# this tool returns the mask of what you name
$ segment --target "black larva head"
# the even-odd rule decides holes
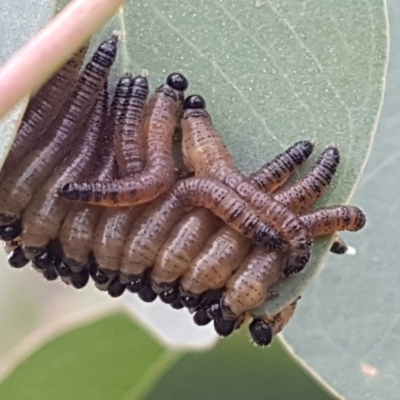
[[[254,319],[249,326],[249,331],[251,335],[252,338],[257,345],[262,346],[266,346],[270,344],[272,340],[273,336],[273,334],[270,325],[266,322],[260,319]]]
[[[138,86],[143,88],[148,89],[149,85],[148,83],[148,79],[145,77],[141,75],[137,76],[133,79],[133,84],[134,86]]]
[[[228,336],[234,331],[235,321],[227,321],[223,319],[215,319],[214,322],[214,328],[216,332],[219,336],[226,337]]]
[[[212,320],[212,318],[208,315],[207,310],[203,309],[199,309],[198,312],[197,310],[193,316],[193,319],[196,325],[203,326],[209,324]]]
[[[176,90],[180,91],[184,91],[186,90],[188,86],[188,82],[187,80],[182,74],[178,73],[172,73],[167,77],[166,82],[170,87]]]
[[[0,239],[6,241],[10,241],[14,239],[21,234],[22,229],[21,220],[20,218],[19,218],[15,220],[15,221],[8,225],[2,226],[0,226]]]
[[[16,268],[21,268],[25,266],[25,265],[29,263],[29,259],[26,257],[22,248],[23,247],[17,247],[9,254],[8,258],[8,262],[11,267]]]
[[[184,100],[183,107],[184,110],[189,109],[205,109],[206,107],[206,103],[203,97],[199,95],[191,95]]]
[[[109,285],[107,289],[108,294],[112,297],[117,297],[121,296],[124,292],[126,287],[126,285],[119,282],[118,278],[115,278]]]
[[[84,268],[83,270],[78,273],[74,273],[71,277],[70,280],[73,287],[77,289],[81,289],[81,288],[85,287],[89,280],[89,272],[87,268]]]

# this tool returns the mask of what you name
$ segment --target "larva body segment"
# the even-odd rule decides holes
[[[183,216],[187,211],[176,197],[169,194],[158,199],[153,203],[146,206],[142,213],[138,216],[129,233],[123,250],[120,269],[120,276],[121,282],[126,283],[130,282],[132,277],[143,275],[146,269],[152,266],[161,247],[167,238],[168,234],[173,227]]]
[[[55,196],[57,188],[64,184],[67,180],[73,178],[77,179],[86,177],[94,169],[96,162],[97,149],[99,148],[100,136],[105,128],[104,123],[105,118],[108,112],[108,93],[106,87],[100,94],[81,138],[79,138],[74,147],[61,164],[39,190],[35,194],[31,202],[24,212],[22,219],[22,238],[24,245],[24,251],[28,258],[32,258],[40,254],[49,242],[57,238],[62,223],[68,211],[70,204],[67,200]]]
[[[131,229],[132,224],[140,213],[142,206],[117,209],[106,209],[102,212],[94,233],[93,244],[93,252],[98,269],[103,271],[111,271],[113,276],[119,270],[121,254],[125,244],[126,239]]]
[[[80,270],[88,265],[90,252],[92,251],[95,231],[100,216],[104,210],[102,207],[78,203],[72,204],[61,229],[59,238],[64,256],[64,261],[73,271]],[[102,181],[108,179],[114,179],[117,175],[117,164],[115,158],[114,135],[116,130],[119,126],[120,120],[125,112],[125,108],[131,92],[133,83],[132,75],[128,73],[122,78],[118,82],[110,109],[110,117],[103,121],[106,127],[102,140],[100,152],[101,156],[100,161],[93,175],[93,179]]]
[[[221,228],[210,237],[206,244],[196,256],[192,262],[188,267],[186,272],[181,278],[180,283],[183,293],[194,295],[200,294],[208,290],[212,290],[220,288],[224,286],[228,279],[237,268],[252,246],[252,241],[229,227],[225,226]]]
[[[230,320],[236,318],[245,312],[258,307],[267,299],[268,293],[268,288],[282,275],[287,275],[293,272],[288,272],[283,265],[282,261],[287,255],[285,251],[270,252],[260,251],[260,247],[256,246],[249,254],[239,268],[226,284],[227,288],[224,293],[221,300],[221,306],[224,319]],[[306,226],[313,238],[320,236],[332,234],[337,231],[346,230],[353,231],[363,228],[365,221],[365,216],[359,208],[352,206],[334,206],[308,212],[300,217],[303,224]],[[253,263],[253,257],[256,257],[257,263]]]
[[[241,264],[240,268],[236,271],[228,281],[221,301],[221,305],[224,319],[228,320],[235,319],[243,313],[260,305],[265,301],[268,295],[268,288],[280,278],[281,274],[281,266],[286,254],[280,251],[270,252],[266,252],[263,248],[256,246],[246,257]]]
[[[183,99],[183,92],[187,87],[186,78],[179,74],[172,74],[167,77],[167,82],[159,87],[147,106],[145,116],[144,129],[146,152],[146,167],[141,173],[115,181],[107,182],[94,182],[72,183],[66,185],[59,191],[60,195],[71,200],[78,200],[94,204],[117,207],[128,206],[150,202],[171,188],[175,180],[175,175],[172,151],[172,142],[177,120],[177,114],[181,107]]]
[[[30,101],[23,118],[17,134],[2,170],[2,174],[9,170],[29,151],[36,146],[38,140],[47,130],[53,120],[55,119],[71,91],[83,62],[88,47],[88,43],[72,56],[72,57],[36,94]]]
[[[131,275],[141,275],[148,268],[152,266],[161,247],[173,227],[183,216],[187,211],[195,206],[207,208],[218,217],[238,231],[256,242],[262,242],[265,238],[265,231],[270,228],[262,222],[259,218],[235,192],[216,180],[193,177],[179,181],[175,185],[171,192],[159,200],[153,205],[148,206],[135,222],[127,239],[122,258],[120,272],[127,277]],[[280,245],[279,237],[275,244]],[[271,238],[268,237],[268,243],[271,244]]]
[[[145,108],[149,89],[147,77],[137,76],[133,81],[133,86],[129,97],[126,111],[122,118],[117,119],[118,126],[115,132],[115,140],[116,158],[121,176],[126,177],[131,176],[140,172],[145,168],[145,161],[143,137],[142,133]]]
[[[151,277],[155,288],[160,284],[169,284],[174,282],[184,274],[195,257],[201,250],[204,246],[209,238],[220,225],[219,220],[208,210],[201,208],[193,210],[184,216],[172,230],[167,239],[158,253],[154,266],[151,272]]]
[[[46,134],[37,148],[26,156],[16,167],[5,176],[0,184],[0,225],[5,225],[15,220],[30,202],[34,193],[46,180],[51,173],[69,151],[83,121],[92,108],[98,95],[103,87],[116,54],[117,37],[113,36],[112,38],[102,43],[93,56],[91,61],[86,65],[73,90],[64,114],[56,118],[50,131]]]
[[[289,208],[297,214],[304,212],[320,198],[321,198],[325,191],[329,186],[338,166],[340,159],[339,150],[335,147],[331,146],[324,151],[318,159],[316,163],[306,175],[291,185],[280,190],[276,193],[274,193],[274,199]]]
[[[239,234],[228,227],[224,226],[210,238],[206,245],[189,266],[181,281],[181,287],[186,293],[197,294],[210,290],[214,290],[223,287],[230,275],[238,268],[241,261],[247,253],[252,244],[247,238]],[[284,205],[293,211],[309,207],[322,196],[329,184],[339,162],[339,154],[337,148],[329,148],[324,151],[315,164],[304,177],[300,179],[293,184],[273,194],[274,199],[284,201]],[[284,176],[280,172],[283,168],[279,165],[285,158],[283,152],[267,165],[270,170],[275,170],[275,176]],[[266,176],[264,167],[251,176],[262,187],[268,187],[263,183]],[[293,151],[293,146],[287,150],[289,160],[285,163],[291,165],[289,156]],[[277,183],[272,186],[277,189]]]
[[[202,221],[201,229],[205,232],[199,233],[202,237],[211,236],[204,247],[199,251],[191,250],[191,254],[197,255],[192,262],[187,262],[185,268],[183,264],[177,267],[170,263],[168,252],[174,252],[175,258],[179,256],[177,245],[167,247],[167,243],[175,243],[180,235],[179,230],[179,223],[171,232],[167,241],[160,251],[163,255],[157,257],[156,263],[151,273],[152,279],[158,284],[162,283],[163,271],[168,271],[169,278],[167,283],[171,283],[172,276],[176,279],[182,277],[180,284],[184,292],[192,294],[197,294],[222,287],[231,274],[236,270],[252,244],[250,240],[228,227],[222,227],[212,235],[208,233],[210,227],[217,219],[208,213],[210,221],[205,226],[205,221]],[[252,181],[265,190],[274,190],[285,182],[307,159],[312,154],[313,144],[306,141],[300,141],[291,146],[284,152],[275,157],[272,161],[262,167],[251,176]]]
[[[250,180],[266,193],[270,193],[274,192],[286,182],[310,156],[314,148],[313,142],[305,141],[299,141],[294,144],[281,153],[276,156],[272,161],[267,163],[255,172],[250,175]]]
[[[266,346],[270,344],[274,336],[281,332],[286,325],[287,325],[294,314],[298,300],[286,307],[279,313],[273,316],[267,316],[264,318],[256,318],[250,323],[249,328],[250,333],[252,338],[257,345],[262,346]]]
[[[346,230],[349,231],[358,231],[365,225],[366,219],[365,215],[358,207],[347,205],[343,205],[339,206],[331,206],[307,212],[302,215],[301,219],[308,229],[311,235],[314,237],[332,234],[333,232]]]
[[[197,175],[216,178],[230,188],[236,191],[240,197],[253,207],[258,214],[262,217],[264,222],[269,224],[269,228],[264,230],[264,237],[271,236],[279,232],[290,247],[290,252],[287,259],[288,269],[301,270],[309,260],[311,248],[311,241],[307,231],[293,212],[283,205],[264,193],[236,168],[230,156],[226,150],[218,134],[214,128],[209,115],[205,108],[205,101],[199,96],[191,96],[185,100],[183,117],[181,122],[183,138],[183,153],[186,164],[194,169]]]
[[[124,178],[142,173],[145,164],[143,120],[143,112],[148,92],[148,83],[145,77],[140,76],[131,79],[131,89],[125,94],[126,99],[122,106],[122,101],[118,101],[122,96],[122,90],[117,89],[115,97],[116,110],[115,115],[114,146],[119,169],[119,177]],[[108,208],[103,211],[94,232],[93,253],[96,264],[96,270],[92,276],[101,278],[97,285],[101,289],[107,289],[108,285],[116,274],[120,266],[120,261],[125,242],[133,222],[144,207],[140,206],[125,208]],[[123,287],[118,287],[119,292]],[[114,282],[113,286],[119,284]]]

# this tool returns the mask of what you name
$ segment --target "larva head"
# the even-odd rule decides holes
[[[184,75],[183,75],[179,73],[172,73],[167,77],[166,82],[170,87],[178,91],[184,92],[187,88],[188,86],[188,82]]]
[[[88,268],[86,268],[81,271],[77,273],[75,273],[70,277],[70,281],[72,286],[77,289],[80,289],[86,286],[89,280],[89,273]]]
[[[25,255],[23,251],[22,247],[16,247],[8,256],[8,262],[11,267],[16,268],[21,268],[28,264],[29,260]]]
[[[254,319],[249,326],[249,331],[252,338],[255,343],[260,346],[266,346],[270,344],[272,340],[273,336],[273,332],[270,325],[265,321],[261,319]]]
[[[0,226],[0,239],[5,241],[9,241],[13,240],[19,236],[22,231],[21,218],[17,219],[13,222],[11,224]]]
[[[184,96],[184,92],[188,86],[188,82],[186,78],[182,74],[178,73],[172,73],[166,78],[166,82],[157,88],[156,92],[162,93],[180,103],[183,102]]]

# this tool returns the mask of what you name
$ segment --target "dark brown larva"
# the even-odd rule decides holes
[[[199,96],[191,96],[185,100],[183,117],[181,122],[183,139],[183,151],[185,164],[193,169],[198,176],[210,177],[219,180],[239,194],[241,198],[254,208],[258,215],[275,230],[275,236],[277,231],[291,247],[287,261],[287,270],[301,270],[306,264],[310,256],[311,241],[306,229],[301,224],[295,214],[263,192],[236,168],[232,159],[226,150],[218,134],[214,128],[209,115],[205,108],[205,100]],[[271,228],[263,229],[264,239],[274,235]]]
[[[121,177],[128,177],[142,172],[145,166],[146,159],[144,152],[144,140],[142,132],[143,131],[144,113],[146,109],[146,102],[149,90],[148,79],[144,76],[139,76],[134,78],[131,92],[126,105],[127,109],[123,117],[116,121],[118,125],[115,131],[115,144],[116,158],[118,165],[119,172]]]
[[[2,175],[14,167],[16,162],[20,160],[27,152],[32,150],[38,142],[38,139],[45,133],[65,102],[72,89],[85,56],[88,46],[89,45],[85,45],[63,66],[36,94],[30,101],[20,125],[18,132],[8,156],[5,164],[2,169]]]
[[[45,248],[50,241],[57,239],[61,225],[68,211],[70,204],[67,200],[55,196],[57,189],[67,181],[72,178],[83,178],[94,169],[101,135],[105,128],[104,124],[108,111],[108,93],[106,87],[100,94],[91,116],[90,116],[85,130],[82,135],[75,144],[74,148],[40,189],[35,193],[31,202],[24,212],[22,218],[22,240],[24,244],[24,249],[25,255],[29,258],[33,258],[42,253]]]
[[[21,160],[16,167],[7,174],[0,183],[0,225],[6,225],[13,222],[20,217],[21,213],[31,201],[34,193],[45,181],[54,169],[69,151],[81,125],[92,108],[99,93],[102,89],[116,55],[117,36],[114,36],[101,44],[77,81],[63,114],[56,118],[51,129],[43,136],[38,147]]]
[[[187,87],[187,80],[180,74],[170,74],[167,79],[166,83],[160,86],[150,101],[146,109],[144,129],[146,152],[146,167],[141,173],[115,181],[103,182],[70,183],[60,190],[60,195],[71,200],[79,200],[94,204],[118,207],[123,206],[130,206],[150,202],[171,188],[175,180],[175,175],[172,151],[172,142],[177,120],[177,114],[181,107],[184,91]]]
[[[73,272],[79,272],[88,265],[90,256],[93,246],[94,231],[103,208],[85,204],[77,203],[71,205],[70,209],[64,221],[61,229],[59,238],[63,255],[64,261],[70,268]],[[104,122],[107,127],[103,134],[100,152],[99,151],[100,159],[98,166],[91,177],[96,180],[106,180],[117,176],[117,164],[115,159],[114,132],[123,122],[127,104],[132,91],[133,81],[132,75],[128,73],[118,81],[111,106],[109,120]]]

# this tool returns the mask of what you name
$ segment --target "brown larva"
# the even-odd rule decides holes
[[[66,185],[59,191],[60,195],[71,200],[79,200],[94,204],[117,207],[128,206],[150,202],[171,188],[175,180],[175,175],[172,151],[172,142],[177,120],[177,114],[181,107],[183,99],[183,93],[188,84],[186,78],[180,74],[170,74],[163,85],[159,87],[151,99],[146,109],[144,127],[146,154],[146,163],[145,168],[141,173],[120,179],[107,182],[94,182],[72,183]],[[120,159],[119,164],[125,162]]]
[[[239,262],[243,252],[243,258],[250,246],[251,241],[226,226],[220,229],[221,235],[216,234],[215,226],[221,225],[217,218],[211,213],[201,209],[193,211],[186,215],[170,234],[160,250],[151,273],[152,283],[156,291],[163,293],[161,287],[168,291],[168,285],[174,282],[182,276],[183,290],[190,291],[189,287],[185,287],[184,283],[192,280],[190,271],[197,270],[195,259],[204,261],[203,267],[199,267],[207,277],[211,276],[214,265],[218,266],[218,273],[224,274],[224,264],[232,268],[232,263]],[[290,147],[251,175],[251,180],[264,189],[270,192],[274,190],[288,179],[307,159],[311,154],[313,146],[310,142],[300,141]],[[184,241],[178,245],[176,237],[181,236],[179,224],[181,223],[184,230],[190,230],[192,236],[197,235],[196,240]],[[189,221],[192,216],[202,214],[202,220],[197,222],[196,216],[194,225],[190,226]],[[231,243],[231,237],[240,237],[243,245]],[[206,240],[207,248],[203,246],[199,247],[199,242]],[[192,255],[186,264],[182,264],[182,259],[188,259],[188,255]],[[210,289],[206,285],[200,292]]]
[[[28,106],[25,112],[15,139],[8,155],[7,160],[2,169],[2,175],[13,168],[17,162],[29,151],[36,146],[38,140],[47,130],[51,123],[56,117],[71,91],[83,62],[88,46],[88,44],[79,50],[36,94],[30,101]]]
[[[61,229],[59,238],[63,254],[63,260],[70,268],[74,272],[79,272],[88,266],[90,254],[93,248],[94,232],[100,216],[104,212],[104,208],[80,203],[72,204]],[[110,110],[110,115],[108,120],[107,127],[104,132],[102,145],[99,153],[100,157],[99,163],[91,178],[94,180],[103,180],[115,178],[117,175],[117,165],[115,157],[114,135],[116,129],[121,129],[124,123],[128,101],[132,91],[133,81],[132,74],[128,73],[118,81]]]
[[[108,113],[108,94],[106,86],[98,97],[96,104],[90,117],[83,133],[74,145],[74,150],[70,152],[45,183],[34,195],[32,200],[29,205],[25,210],[22,217],[22,240],[24,244],[24,252],[27,257],[31,259],[42,253],[49,242],[53,240],[57,239],[61,225],[68,211],[70,204],[67,200],[55,196],[56,190],[67,181],[70,179],[78,179],[83,178],[89,174],[94,168],[101,135],[105,128],[104,124]]]
[[[112,38],[102,43],[91,60],[86,66],[74,87],[64,112],[56,118],[48,132],[42,137],[39,146],[21,160],[16,167],[7,174],[0,183],[0,225],[7,225],[16,221],[31,200],[36,190],[44,183],[47,178],[69,151],[81,125],[94,105],[98,95],[103,87],[116,54],[117,36],[113,36]]]
[[[235,271],[253,243],[228,227],[224,226],[208,240],[206,246],[195,257],[180,281],[181,287],[186,296],[196,295],[209,290],[214,290],[224,286],[231,273]],[[273,193],[273,198],[279,201],[291,210],[297,213],[311,206],[316,200],[322,196],[336,170],[339,160],[339,152],[333,147],[325,150],[311,169],[305,176],[283,190]],[[266,187],[263,180],[266,176],[263,168],[252,175],[252,180],[257,181],[259,186]],[[280,172],[283,168],[281,164],[282,155],[271,162],[270,167],[275,166],[276,176],[282,177]],[[292,147],[285,151],[290,154]],[[270,187],[277,188],[277,183]]]
[[[264,193],[236,168],[232,159],[226,150],[218,134],[212,124],[210,116],[205,108],[205,102],[203,98],[197,95],[186,98],[184,105],[184,113],[181,121],[183,140],[183,152],[185,163],[188,167],[195,171],[197,176],[211,177],[220,181],[239,194],[241,198],[251,205],[264,220],[290,244],[290,251],[287,261],[287,270],[301,270],[306,264],[310,256],[311,242],[306,229],[302,226],[295,214],[269,196]],[[263,232],[266,239],[273,234],[269,228]]]

